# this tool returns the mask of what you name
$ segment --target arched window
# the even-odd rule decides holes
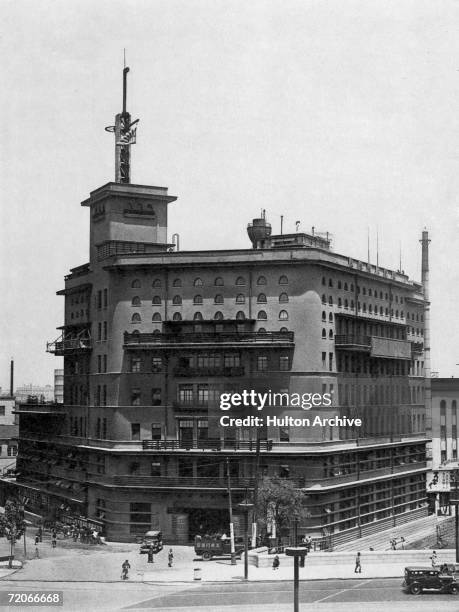
[[[322,311],[322,320],[325,321],[326,321],[326,312],[324,311]]]
[[[172,286],[175,287],[181,287],[182,285],[181,279],[177,278],[175,279],[174,280]]]
[[[139,288],[141,287],[141,283],[139,279],[134,279],[131,284],[131,287],[134,288]]]
[[[403,309],[400,313],[400,318],[403,319],[404,317],[404,313]]]
[[[257,333],[261,334],[262,333],[266,333],[266,329],[262,327],[260,327],[257,331]]]
[[[333,331],[331,328],[329,331],[329,338],[332,339],[333,339]]]
[[[160,279],[155,279],[152,284],[152,287],[155,288],[161,288],[162,284]]]
[[[286,327],[281,327],[280,330],[281,333],[286,333],[288,332],[288,328]]]
[[[351,300],[351,304],[350,305],[351,309],[354,309],[354,300]]]
[[[258,312],[257,317],[258,320],[267,320],[267,315],[266,311],[262,310]]]
[[[383,297],[383,293],[384,292],[380,291],[380,298],[382,301]]]
[[[348,291],[348,285],[346,281],[344,284],[344,290],[347,291]]]
[[[368,290],[368,295],[371,296],[372,296],[372,290],[370,287]]]
[[[383,308],[381,305],[379,309],[380,315],[383,315]]]
[[[154,296],[152,300],[152,305],[160,305],[161,303],[161,297],[159,296]]]
[[[322,330],[322,338],[325,339],[326,339],[326,330],[324,327]]]
[[[160,322],[161,320],[161,314],[159,312],[155,312],[152,317],[152,322]]]
[[[141,321],[141,317],[139,313],[135,313],[132,315],[131,322],[132,323],[140,323]]]
[[[333,322],[333,313],[330,312],[329,315],[329,322]]]
[[[341,308],[342,306],[342,300],[339,296],[338,301],[338,307]]]
[[[281,293],[279,297],[279,303],[287,303],[289,301],[288,294],[286,293]]]
[[[350,291],[353,292],[354,290],[354,286],[351,282],[350,287]]]
[[[217,294],[216,296],[215,294],[214,303],[217,304],[223,304],[224,302],[224,300],[223,295],[219,294]]]
[[[240,286],[241,285],[245,285],[246,283],[246,281],[244,277],[241,276],[236,279],[236,283],[235,284]]]
[[[177,295],[176,294],[173,298],[172,303],[175,305],[180,305],[182,304],[182,300],[181,296]]]
[[[327,303],[327,299],[325,294],[323,294],[322,297],[322,303],[325,304]]]
[[[369,304],[368,310],[370,315],[371,313],[372,315],[372,311],[373,309],[371,304]]]
[[[221,311],[217,311],[214,316],[214,319],[217,320],[223,320],[223,313]]]
[[[363,312],[366,312],[367,308],[366,307],[366,303],[363,303]]]
[[[180,321],[182,320],[182,316],[181,313],[177,312],[176,311],[173,315],[173,321]]]
[[[199,311],[195,313],[193,319],[194,320],[202,321],[203,320],[203,316],[201,312],[199,312]]]
[[[349,303],[347,299],[344,300],[344,305],[345,309],[347,309],[349,305]]]
[[[197,287],[201,287],[203,286],[203,282],[201,278],[196,278],[194,281],[194,286]]]
[[[200,294],[196,295],[195,295],[193,299],[193,304],[198,305],[199,305],[203,304],[203,300],[202,295],[198,295]]]
[[[137,296],[136,296],[132,298],[131,306],[139,306],[141,305],[141,301],[139,297]]]
[[[388,316],[389,312],[388,308],[386,306],[385,311],[385,316]]]
[[[440,416],[446,416],[446,402],[445,400],[441,400],[440,403]]]
[[[259,276],[257,280],[257,285],[266,285],[267,283],[265,276]]]
[[[266,295],[264,293],[260,293],[257,298],[257,303],[266,303],[267,301]]]
[[[322,277],[322,286],[326,286],[326,278],[324,277]]]
[[[224,284],[223,278],[221,277],[217,277],[214,282],[214,285],[217,286],[223,286]]]
[[[245,302],[245,298],[244,294],[238,294],[236,297],[236,303],[240,304],[244,304]]]
[[[288,284],[288,280],[287,276],[283,275],[279,277],[279,283],[280,285],[284,285]]]
[[[282,320],[288,320],[288,314],[286,310],[281,310],[279,313],[279,319]]]
[[[238,311],[236,315],[236,320],[245,320],[245,315],[243,311]]]
[[[397,309],[395,312],[395,317],[398,318],[399,312]]]
[[[328,302],[331,307],[333,304],[333,297],[331,296],[329,296],[329,298]]]
[[[333,281],[330,277],[329,281],[328,285],[330,286],[328,287],[333,287]]]

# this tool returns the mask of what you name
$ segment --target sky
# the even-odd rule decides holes
[[[16,383],[53,383],[53,369],[61,366],[61,360],[45,352],[46,343],[60,335],[56,327],[63,324],[63,297],[56,296],[69,269],[88,261],[89,210],[79,206],[92,190],[114,179],[114,136],[103,131],[121,110],[123,47],[129,64],[128,107],[133,119],[140,118],[132,159],[131,182],[165,186],[179,199],[169,208],[169,238],[178,231],[181,249],[248,248],[246,225],[264,209],[277,234],[284,214],[284,232],[295,231],[295,221],[301,220],[300,230],[330,231],[335,252],[366,260],[369,231],[371,262],[376,263],[376,236],[379,232],[379,265],[397,270],[401,266],[414,280],[420,280],[420,236],[426,226],[431,238],[432,367],[443,376],[459,376],[459,330],[456,307],[459,297],[458,225],[459,221],[459,2],[451,0],[412,1],[302,0],[145,0],[51,1],[0,0],[0,51],[2,59],[0,173],[0,387],[9,388],[9,358],[15,358]]]

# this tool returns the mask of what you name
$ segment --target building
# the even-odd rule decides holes
[[[17,440],[18,436],[18,426],[15,419],[15,400],[14,396],[8,395],[0,395],[0,474],[2,475],[15,472],[16,466],[16,460],[18,444]]]
[[[36,385],[31,383],[29,384],[25,384],[16,388],[15,393],[16,401],[19,403],[27,403],[32,398],[41,403],[54,402],[54,388],[50,385]]]
[[[66,516],[84,516],[101,521],[109,539],[128,540],[149,529],[160,528],[168,541],[184,542],[200,531],[217,529],[228,523],[227,471],[230,475],[234,508],[254,488],[256,475],[288,478],[307,492],[310,517],[301,523],[298,532],[327,537],[339,542],[426,515],[426,429],[431,421],[426,416],[425,371],[428,367],[428,310],[424,287],[406,275],[332,252],[327,234],[305,233],[273,235],[264,215],[249,225],[248,249],[209,251],[177,251],[168,239],[167,209],[177,199],[164,188],[129,183],[130,117],[124,108],[115,123],[117,180],[94,190],[82,204],[90,213],[90,261],[71,270],[59,295],[65,299],[65,318],[60,337],[47,345],[49,351],[64,358],[64,405],[20,407],[19,487],[28,491],[29,509],[42,514],[57,512]],[[289,394],[330,393],[333,404],[309,410],[307,416],[362,418],[363,427],[292,427],[287,425],[239,428],[219,426],[219,394],[245,389],[271,390]],[[423,236],[423,274],[427,268],[427,234]],[[283,406],[277,415],[289,414],[293,406]]]
[[[64,399],[64,369],[54,369],[54,401],[59,404],[63,403]]]

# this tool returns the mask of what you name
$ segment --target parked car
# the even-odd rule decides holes
[[[195,544],[194,548],[197,555],[202,557],[203,560],[210,560],[215,556],[231,556],[231,543],[230,538],[223,538],[220,536],[203,536],[197,535],[195,538]],[[235,536],[235,552],[237,556],[240,556],[244,550],[244,537],[240,536]]]
[[[161,531],[154,530],[152,531],[148,531],[144,534],[142,542],[140,548],[140,554],[147,554],[151,549],[155,554],[160,552],[163,548],[162,535]]]
[[[423,567],[407,567],[405,570],[405,577],[402,586],[406,592],[416,595],[424,591],[429,591],[441,593],[449,593],[457,595],[459,592],[459,584],[454,573],[442,573],[441,568]]]

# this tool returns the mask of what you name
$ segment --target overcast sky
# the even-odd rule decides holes
[[[45,353],[46,340],[54,340],[63,321],[63,298],[55,295],[69,269],[88,261],[89,211],[79,204],[94,189],[114,179],[113,136],[104,131],[121,109],[121,77],[124,46],[130,68],[127,110],[140,121],[132,154],[132,182],[165,186],[180,199],[170,206],[169,233],[179,232],[182,249],[247,248],[246,224],[264,208],[276,234],[284,214],[284,231],[294,231],[296,219],[306,231],[312,226],[334,234],[334,251],[366,260],[368,226],[371,232],[371,259],[375,261],[376,226],[380,237],[380,264],[397,270],[401,243],[403,268],[413,279],[420,280],[420,234],[425,225],[431,232],[432,368],[444,376],[459,375],[458,274],[459,126],[459,2],[451,0],[411,1],[244,0],[46,1],[0,0],[1,120],[0,315],[0,385],[8,388],[10,356],[16,360],[16,383],[50,383],[61,360]]]

